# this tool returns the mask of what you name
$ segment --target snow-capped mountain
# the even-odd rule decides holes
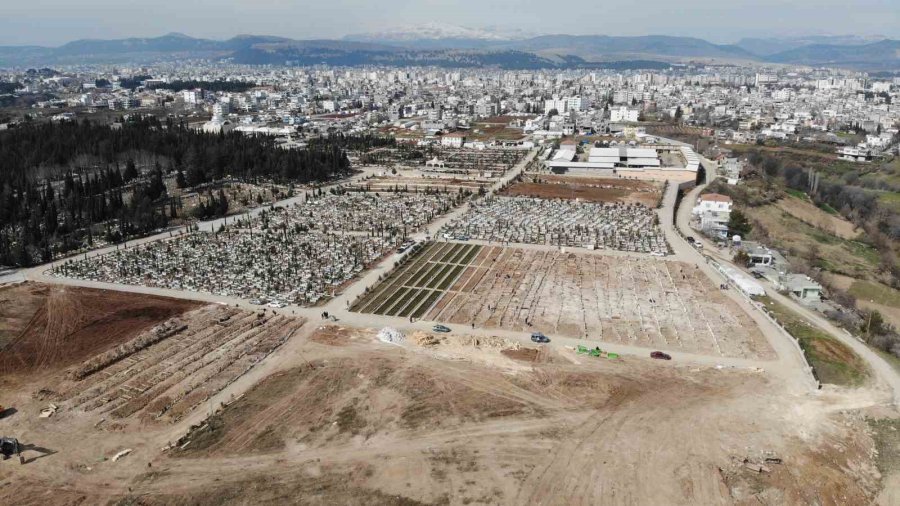
[[[392,42],[399,43],[426,40],[455,40],[489,41],[500,42],[521,39],[534,35],[518,30],[508,30],[492,28],[472,28],[455,25],[433,22],[420,25],[398,27],[381,32],[346,35],[345,40],[388,43]]]

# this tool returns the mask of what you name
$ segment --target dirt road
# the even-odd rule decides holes
[[[767,295],[796,312],[836,339],[850,348],[867,362],[874,374],[878,385],[890,389],[892,401],[895,406],[900,406],[900,374],[880,356],[867,345],[845,331],[838,328],[821,315],[807,308],[789,297],[783,296],[769,283],[765,283]],[[678,214],[677,226],[684,235],[692,235],[704,244],[704,252],[714,258],[718,263],[737,269],[741,269],[734,265],[731,259],[719,252],[718,247],[698,234],[694,233],[689,225],[690,219],[690,213],[700,193],[707,185],[702,185],[690,191],[683,199]],[[694,248],[688,245],[684,240],[680,240],[681,244],[700,255]]]

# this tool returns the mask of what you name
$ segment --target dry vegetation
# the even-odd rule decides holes
[[[645,205],[654,208],[658,206],[662,195],[660,184],[641,180],[548,175],[523,176],[520,180],[505,188],[500,194],[511,196],[523,196],[550,199],[577,199],[589,202],[616,202],[632,204],[636,203]]]

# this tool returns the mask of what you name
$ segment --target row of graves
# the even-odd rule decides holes
[[[490,197],[473,203],[463,216],[445,225],[438,233],[446,239],[472,239],[495,242],[535,244],[596,249],[606,249],[662,255],[670,252],[654,211],[644,205],[619,203],[594,203],[565,200],[518,197]]]
[[[272,207],[253,217],[240,218],[217,230],[199,231],[112,252],[101,256],[69,261],[53,268],[52,275],[103,282],[202,292],[229,297],[275,301],[304,305],[314,305],[332,296],[345,284],[398,247],[410,233],[426,225],[430,220],[452,208],[452,195],[339,193],[321,195],[290,206]]]
[[[397,235],[405,236],[420,230],[438,216],[446,213],[467,199],[472,194],[449,191],[408,191],[401,187],[381,191],[369,192],[357,187],[340,187],[333,193],[326,193],[293,205],[274,207],[271,212],[263,213],[262,218],[276,227],[290,226],[301,231],[365,233],[372,236]]]
[[[426,160],[425,165],[421,171],[444,175],[475,175],[486,178],[491,179],[500,177],[525,157],[530,151],[519,149],[488,149],[478,150],[445,148],[437,151],[434,156]]]

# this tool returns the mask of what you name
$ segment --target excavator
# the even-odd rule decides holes
[[[6,460],[14,455],[18,456],[20,464],[24,464],[25,460],[21,453],[21,447],[17,439],[9,437],[0,437],[0,460]]]

